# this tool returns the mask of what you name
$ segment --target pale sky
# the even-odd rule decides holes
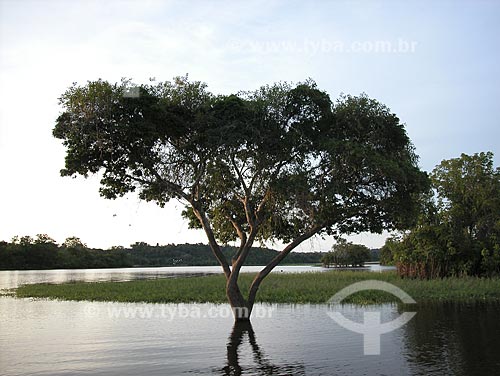
[[[500,158],[500,128],[498,110],[500,95],[500,1],[494,1],[102,1],[0,0],[0,240],[9,240],[15,235],[48,234],[59,242],[74,234],[93,247],[127,246],[137,240],[154,244],[206,242],[202,231],[189,230],[180,215],[181,205],[175,202],[162,209],[131,196],[113,201],[105,200],[98,195],[98,178],[63,178],[58,175],[64,163],[64,147],[50,134],[59,113],[58,98],[72,82],[82,83],[100,78],[115,82],[126,76],[141,84],[153,76],[160,81],[188,73],[191,79],[206,82],[212,92],[224,94],[251,89],[278,81],[299,81],[311,77],[335,99],[342,93],[357,95],[363,92],[387,105],[405,123],[424,170],[429,171],[442,160],[482,151],[494,151],[496,166]],[[386,236],[364,234],[349,238],[373,248],[382,246]],[[301,247],[304,251],[328,249],[334,241],[314,239]]]

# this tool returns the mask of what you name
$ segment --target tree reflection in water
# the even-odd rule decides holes
[[[469,376],[500,375],[500,357],[498,356],[500,347],[500,303],[448,303],[444,302],[439,304],[420,304],[417,309],[418,313],[405,327],[406,356],[412,374],[419,375],[443,375],[448,374]]]
[[[227,365],[221,371],[221,375],[235,376],[247,374],[258,375],[305,375],[305,369],[302,364],[294,363],[283,365],[277,365],[272,363],[261,349],[257,342],[255,333],[250,322],[236,322],[229,337],[227,347]],[[239,354],[240,347],[245,338],[247,338],[250,345],[255,366],[251,367],[243,367],[240,365]]]

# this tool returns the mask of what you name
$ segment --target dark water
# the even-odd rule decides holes
[[[405,330],[405,355],[413,375],[439,374],[460,375],[500,375],[500,304],[435,304],[418,307],[415,319],[409,322]]]
[[[491,375],[500,375],[500,304],[440,304],[409,306],[408,310],[417,312],[414,318],[404,326],[381,336],[380,355],[363,355],[363,335],[345,329],[332,320],[327,313],[332,310],[340,310],[348,318],[362,323],[365,311],[379,311],[383,322],[391,321],[401,314],[402,308],[395,305],[383,305],[370,307],[313,305],[259,305],[255,308],[252,326],[234,326],[228,305],[196,304],[175,305],[83,302],[66,302],[43,300],[18,299],[0,296],[0,374],[6,376],[17,375]]]
[[[258,306],[259,317],[254,317],[252,326],[233,326],[229,311],[226,306],[204,305],[155,305],[17,300],[3,296],[0,300],[0,374],[5,375],[179,375],[187,374],[240,375],[495,375],[500,373],[500,307],[492,305],[431,305],[417,307],[416,317],[405,326],[381,336],[381,355],[363,355],[363,335],[354,333],[337,325],[326,313],[330,308],[323,305],[286,305]],[[397,306],[383,305],[369,309],[382,311],[383,322],[391,320],[399,315]],[[359,321],[364,309],[348,306],[343,308],[343,314]],[[155,308],[145,314],[146,307]]]

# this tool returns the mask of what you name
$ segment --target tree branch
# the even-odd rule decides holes
[[[231,161],[235,171],[238,176],[238,178],[245,193],[245,197],[246,195],[248,197],[250,193],[248,188],[244,180],[244,178],[241,172],[238,168],[235,161],[234,156],[231,156]]]
[[[270,189],[268,188],[265,193],[263,198],[259,204],[258,206],[255,214],[256,220],[257,225],[261,224],[262,218],[261,216],[264,206],[268,200],[271,193]]]
[[[236,289],[240,290],[237,286],[237,282],[239,277],[239,273],[248,255],[254,240],[257,233],[257,228],[251,228],[250,233],[245,243],[242,248],[238,251],[239,255],[235,262],[234,261],[232,269],[231,274],[228,280],[228,286],[236,286]]]
[[[265,268],[260,271],[254,279],[252,283],[250,288],[248,300],[249,304],[253,304],[255,300],[256,295],[262,281],[284,258],[294,249],[301,243],[306,240],[310,238],[319,232],[324,226],[319,225],[314,226],[308,231],[301,235],[296,238],[290,243],[277,255],[267,264]]]
[[[254,214],[250,205],[249,198],[250,197],[246,196],[245,197],[242,202],[244,207],[247,222],[251,229],[254,227]]]
[[[209,241],[209,244],[214,255],[223,269],[223,271],[227,280],[231,275],[231,271],[229,265],[218,244],[215,238],[214,234],[207,217],[197,206],[196,203],[191,203],[194,212],[196,216],[200,222],[206,234]]]
[[[239,249],[235,255],[233,257],[233,264],[239,257],[242,252],[247,241],[247,236],[246,234],[241,227],[237,222],[231,219],[230,220],[230,221],[235,229],[239,238],[240,238],[240,245]]]

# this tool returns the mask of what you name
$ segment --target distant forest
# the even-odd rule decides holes
[[[127,248],[117,246],[107,250],[99,249],[90,249],[76,237],[66,239],[62,245],[58,245],[55,241],[46,235],[41,234],[34,238],[27,236],[14,238],[11,242],[0,241],[0,270],[60,269],[101,268],[152,266],[205,266],[218,265],[208,245],[202,244],[157,245],[153,246],[143,242],[136,243]],[[268,248],[253,247],[245,265],[265,265],[279,252]],[[319,252],[304,253],[293,252],[285,259],[285,264],[312,264],[319,263],[323,253]],[[221,248],[228,261],[236,251],[235,247],[226,246]]]

